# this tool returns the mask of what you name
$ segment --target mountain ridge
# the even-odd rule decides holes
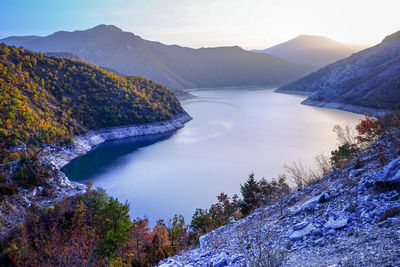
[[[258,55],[236,46],[224,47],[200,48],[196,49],[174,45],[166,45],[159,42],[148,41],[132,33],[123,31],[116,26],[103,24],[87,30],[70,32],[60,31],[44,37],[35,36],[23,37],[8,37],[0,40],[8,44],[25,47],[34,51],[51,52],[68,52],[76,54],[84,60],[97,65],[112,68],[123,74],[132,74],[144,76],[174,88],[189,88],[239,86],[254,85],[277,86],[299,78],[313,71],[315,66],[295,64],[283,59],[270,55]]]

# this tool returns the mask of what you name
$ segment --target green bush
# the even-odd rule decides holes
[[[335,150],[331,152],[331,162],[333,167],[336,168],[343,168],[350,162],[351,162],[355,155],[357,154],[358,150],[354,145],[351,145],[347,143],[344,144],[340,146]]]

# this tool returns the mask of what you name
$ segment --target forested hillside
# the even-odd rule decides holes
[[[56,57],[49,57],[42,53],[37,53],[19,48],[0,44],[0,162],[10,161],[18,159],[21,153],[17,153],[21,148],[27,150],[32,147],[36,147],[41,143],[67,143],[72,142],[71,137],[91,129],[128,124],[133,124],[157,121],[168,119],[183,111],[179,103],[170,90],[160,84],[138,76],[132,76],[122,77],[82,61]]]

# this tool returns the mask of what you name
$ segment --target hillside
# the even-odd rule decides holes
[[[277,57],[265,54],[256,54],[237,47],[224,47],[195,49],[173,45],[169,45],[145,40],[129,32],[124,32],[120,29],[111,25],[100,25],[87,30],[70,32],[62,31],[43,37],[36,36],[18,37],[10,37],[0,40],[10,45],[21,46],[36,51],[49,52],[69,52],[77,55],[82,59],[100,66],[111,68],[121,73],[141,75],[162,83],[170,87],[175,88],[222,87],[233,86],[262,85],[271,86],[281,85],[299,78],[316,69],[309,65],[298,65]]]
[[[394,127],[368,148],[359,152],[347,166],[335,169],[316,181],[301,189],[296,190],[282,199],[263,206],[247,217],[239,220],[235,220],[200,237],[199,247],[161,261],[158,266],[162,267],[183,266],[372,266],[400,266],[400,177],[399,122],[397,117]]]
[[[158,121],[170,119],[183,111],[178,101],[171,92],[165,86],[138,76],[121,77],[84,62],[56,57],[49,57],[43,54],[0,44],[0,140],[0,162],[18,159],[20,153],[15,153],[20,149],[25,150],[27,145],[28,149],[37,147],[42,143],[53,143],[62,144],[72,142],[71,136],[83,133],[88,130],[114,126]]]
[[[392,110],[400,108],[400,32],[395,33],[386,37],[380,44],[362,51],[325,67],[309,75],[298,80],[283,86],[276,90],[277,92],[296,93],[301,93],[310,95],[311,96],[302,103],[312,105],[336,108],[358,112],[368,111],[368,108],[382,110]]]
[[[366,47],[354,45],[344,44],[323,36],[301,35],[288,41],[263,50],[253,50],[253,52],[270,54],[279,57],[283,58],[298,64],[309,64],[320,67],[324,66],[349,56],[354,53]]]

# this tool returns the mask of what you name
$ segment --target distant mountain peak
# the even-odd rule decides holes
[[[304,41],[315,41],[330,42],[336,44],[341,44],[341,43],[337,41],[327,37],[326,36],[316,35],[315,35],[302,34],[297,37],[293,39],[288,41],[288,42],[293,41],[299,40]]]
[[[315,66],[323,66],[329,64],[346,57],[360,50],[365,47],[352,45],[344,44],[324,36],[303,34],[290,40],[263,50],[254,50],[253,52],[270,54],[275,56],[280,57],[295,63],[302,64],[311,64]]]
[[[295,38],[293,39],[304,38],[310,38],[323,39],[327,39],[331,40],[330,38],[320,35],[303,34],[302,34],[299,35]]]
[[[99,25],[98,25],[94,27],[87,30],[88,31],[100,30],[101,31],[110,31],[119,32],[123,32],[123,30],[114,25],[111,25],[101,24]]]

